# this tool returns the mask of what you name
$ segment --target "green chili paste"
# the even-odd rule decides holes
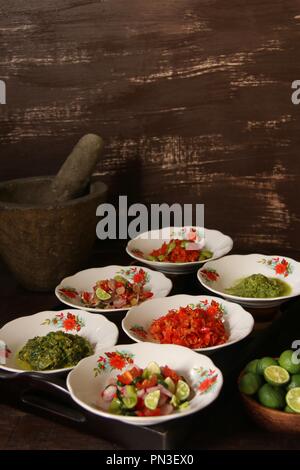
[[[285,282],[279,279],[268,277],[261,274],[253,274],[239,281],[232,287],[225,290],[226,293],[237,296],[241,297],[258,298],[265,298],[278,297],[282,296],[289,295],[291,291],[291,287]]]
[[[60,331],[48,333],[46,336],[38,336],[27,341],[26,345],[22,348],[18,354],[18,358],[24,369],[31,370],[47,370],[64,368],[74,366],[83,358],[93,354],[93,349],[89,342],[84,338],[78,335],[68,334]]]

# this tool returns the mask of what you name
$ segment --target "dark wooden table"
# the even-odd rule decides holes
[[[244,411],[239,400],[235,384],[232,384],[222,398],[217,404],[207,411],[205,417],[201,420],[202,413],[199,414],[199,430],[197,430],[197,423],[190,439],[182,444],[182,448],[207,449],[299,449],[299,437],[271,434],[262,430],[251,422]],[[55,420],[43,418],[27,413],[6,405],[0,404],[0,449],[114,449],[121,448],[114,444],[55,422]],[[1,296],[0,325],[21,315],[31,314],[46,309],[50,309],[59,304],[53,293],[30,293],[18,286],[2,264],[0,274]],[[103,242],[98,244],[94,254],[87,266],[93,266],[117,263],[127,263],[131,261],[124,251],[124,243],[114,242]],[[174,292],[201,293],[201,287],[189,277],[181,276],[174,279]],[[222,413],[225,406],[227,410],[224,420],[219,418]],[[202,422],[207,423],[207,433],[201,428]],[[233,355],[233,361],[238,360]],[[0,390],[0,402],[1,404],[1,388]]]

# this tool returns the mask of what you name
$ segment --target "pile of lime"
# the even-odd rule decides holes
[[[284,411],[288,413],[300,413],[300,366],[293,350],[284,350],[278,359],[270,357],[264,357],[260,359],[255,359],[248,363],[241,376],[239,382],[239,390],[245,394],[254,396],[263,406]]]

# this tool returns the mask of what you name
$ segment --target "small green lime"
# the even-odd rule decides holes
[[[107,300],[111,298],[111,295],[103,289],[101,288],[97,288],[95,293],[96,293],[97,298],[100,300]]]
[[[190,394],[190,388],[188,384],[184,381],[182,380],[178,380],[175,394],[177,399],[181,401],[183,401],[187,400]]]
[[[248,394],[246,395],[251,395],[255,394],[258,390],[262,383],[261,377],[251,372],[246,372],[241,378],[239,382],[239,390],[243,393]]]
[[[180,402],[176,396],[177,395],[173,395],[170,401],[170,404],[173,405],[174,408],[178,408],[180,404]]]
[[[300,373],[300,363],[297,363],[295,358],[293,357],[294,351],[292,350],[287,350],[283,352],[282,353],[279,358],[279,365],[284,368],[290,373],[292,374],[296,374]]]
[[[153,361],[148,364],[146,368],[147,371],[149,376],[154,375],[160,375],[161,373],[161,371],[159,365],[155,362]]]
[[[290,376],[288,372],[283,368],[279,366],[275,365],[272,365],[265,368],[264,373],[264,377],[266,381],[270,384],[275,386],[279,386],[284,385],[288,383],[290,379]]]
[[[155,410],[157,408],[160,397],[160,390],[156,390],[147,394],[144,400],[144,403],[147,408],[151,410]]]
[[[266,383],[259,389],[258,394],[258,398],[260,403],[265,406],[269,408],[277,409],[281,409],[285,407],[285,393],[282,389],[278,387],[274,387],[267,383]]]
[[[296,387],[300,387],[300,374],[295,374],[291,376],[291,378],[290,382],[287,387],[287,390],[289,390]]]
[[[186,401],[182,403],[179,405],[179,410],[184,410],[189,408],[190,404],[190,402],[188,401]]]
[[[168,376],[165,380],[165,382],[167,386],[169,391],[173,394],[174,394],[176,390],[176,386],[173,380],[169,377]]]
[[[296,413],[287,405],[284,409],[285,412],[288,413]]]
[[[122,405],[121,401],[117,398],[113,398],[113,399],[110,404],[109,407],[108,411],[113,414],[121,414],[121,409]]]
[[[300,413],[300,387],[296,387],[290,390],[289,390],[286,396],[286,402],[287,404],[294,412],[299,413]]]
[[[272,365],[278,365],[278,363],[274,358],[270,357],[264,357],[258,361],[257,366],[257,373],[261,375],[265,374],[264,373],[265,368]]]
[[[245,372],[248,372],[257,373],[257,367],[259,360],[257,359],[253,359],[255,360],[250,361],[245,368]]]

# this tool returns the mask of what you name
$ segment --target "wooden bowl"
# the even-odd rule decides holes
[[[248,415],[260,426],[272,432],[299,433],[300,431],[300,414],[287,413],[279,410],[269,408],[262,405],[253,398],[241,392],[240,393],[241,399]],[[242,375],[242,373],[239,377],[239,381]]]

